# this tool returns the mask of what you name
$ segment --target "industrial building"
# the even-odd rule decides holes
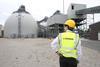
[[[37,37],[37,34],[38,30],[37,32],[38,28],[37,23],[33,18],[30,13],[25,10],[25,6],[24,5],[20,6],[20,7],[16,12],[15,10],[12,14],[7,20],[4,27],[4,37],[11,38],[32,38]]]
[[[83,31],[79,29],[81,29],[81,27],[84,27],[83,29],[84,32],[84,29],[87,30],[88,30],[87,27],[87,15],[89,14],[93,15],[93,22],[94,20],[94,14],[96,13],[100,13],[100,6],[99,6],[88,8],[87,9],[85,4],[71,4],[68,9],[67,12],[67,14],[66,15],[62,14],[58,11],[57,11],[47,20],[47,24],[48,36],[52,37],[56,37],[57,36],[59,32],[63,32],[63,24],[67,19],[71,19],[75,20],[77,29],[80,35],[80,33],[83,33],[80,31]],[[96,39],[100,40],[100,33],[99,28],[100,30],[99,26],[96,25],[99,25],[100,23],[96,24],[98,23],[91,25],[90,26],[91,29],[91,26],[95,26],[97,27],[93,27],[95,28],[90,32],[90,39],[95,39],[98,40]],[[94,36],[91,35],[94,34]],[[83,26],[81,25],[85,25]],[[88,37],[88,34],[87,35]],[[94,37],[95,36],[97,37]]]
[[[48,33],[48,37],[56,37],[57,36],[59,32],[63,32],[63,25],[64,23],[67,19],[67,15],[65,15],[61,13],[59,13],[61,12],[57,10],[47,21],[47,27]]]
[[[67,11],[67,17],[68,19],[72,19],[76,21],[78,23],[79,23],[84,20],[86,19],[86,15],[84,14],[76,14],[76,11],[84,9],[86,9],[86,4],[77,4],[74,3],[70,4],[70,5]]]
[[[68,19],[72,19],[76,21],[77,23],[76,22],[77,27],[80,23],[80,22],[86,19],[86,15],[80,14],[81,15],[76,15],[76,11],[79,10],[87,8],[86,7],[86,5],[84,4],[71,4],[68,9],[67,14],[62,14],[62,12],[61,14],[59,10],[54,13],[49,19],[48,17],[47,24],[48,36],[51,37],[55,37],[59,34],[57,33],[60,33],[64,31],[63,26],[64,22]]]
[[[64,31],[63,27],[64,28],[63,26],[64,22],[68,19],[72,19],[76,21],[78,23],[76,23],[78,28],[79,25],[83,25],[79,23],[84,20],[85,18],[86,20],[86,15],[81,14],[83,15],[76,15],[76,10],[79,10],[87,8],[86,7],[86,5],[84,4],[71,4],[68,9],[68,13],[66,14],[61,13],[58,9],[53,15],[48,18],[44,18],[43,20],[39,21],[38,20],[39,34],[38,35],[42,37],[55,37],[59,34],[57,33],[60,33]],[[45,23],[46,25],[45,26],[41,25],[41,23]]]
[[[89,39],[96,40],[100,40],[100,22],[96,22],[98,23],[91,24],[89,27]]]
[[[4,26],[0,25],[0,38],[4,37],[3,36],[3,27]]]
[[[47,23],[48,17],[44,17],[42,20],[38,21],[37,20],[38,26],[38,37],[44,37],[44,38],[48,37],[47,34],[48,36],[47,29]]]

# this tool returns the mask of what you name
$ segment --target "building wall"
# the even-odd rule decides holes
[[[98,34],[100,31],[100,22],[98,22],[89,26],[90,29],[89,36],[90,34],[89,38],[93,40],[98,40]]]
[[[0,37],[2,37],[2,25],[0,25]]]
[[[1,29],[0,31],[0,38],[2,36]]]
[[[100,32],[98,32],[98,40],[100,40]]]
[[[68,19],[73,18],[86,18],[86,15],[77,16],[75,13],[77,10],[85,9],[86,7],[86,5],[84,4],[71,4],[68,9],[68,11],[67,9]]]

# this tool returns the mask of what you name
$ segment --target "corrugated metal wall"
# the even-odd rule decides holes
[[[89,33],[90,37],[89,38],[93,40],[98,40],[98,32],[100,32],[100,22],[98,22],[89,26],[90,28],[90,32]]]

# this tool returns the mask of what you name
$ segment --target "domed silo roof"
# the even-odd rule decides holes
[[[12,13],[12,14],[7,20],[5,24],[4,31],[4,37],[13,38],[20,38],[29,37],[29,38],[33,37],[37,37],[37,30],[38,28],[37,23],[30,14],[29,12],[25,11],[25,7],[22,5],[18,10]]]

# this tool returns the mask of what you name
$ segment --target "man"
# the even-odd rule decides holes
[[[59,55],[59,59],[60,67],[77,67],[78,62],[79,63],[81,52],[81,43],[79,39],[79,34],[74,32],[73,31],[75,27],[75,25],[76,25],[74,20],[67,20],[64,24],[64,32],[63,33],[59,33],[59,35],[55,38],[51,44],[51,46],[54,50],[55,48],[56,53]]]

